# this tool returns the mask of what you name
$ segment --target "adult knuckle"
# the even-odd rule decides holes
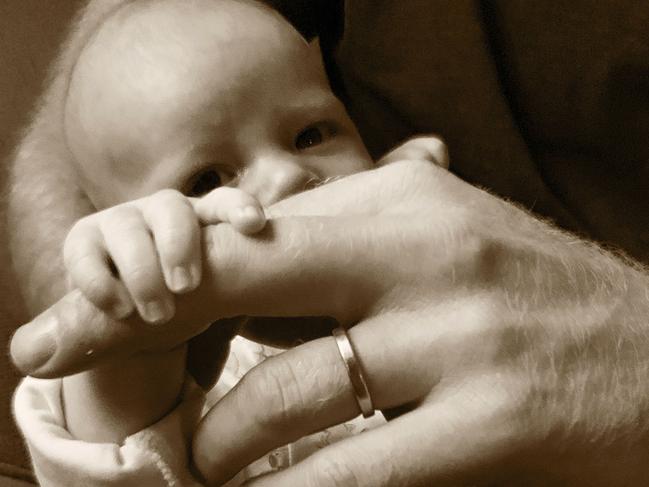
[[[433,134],[428,136],[425,138],[426,142],[431,150],[442,151],[447,151],[447,145],[442,137],[438,135]]]
[[[264,408],[259,408],[254,415],[253,422],[266,430],[285,430],[293,424],[304,408],[305,404],[296,370],[290,361],[286,359],[281,355],[268,358],[261,366],[255,367],[243,378],[244,388],[248,391],[244,400],[252,400],[265,405]]]
[[[413,159],[411,160],[404,161],[399,164],[402,166],[401,170],[403,177],[412,178],[418,178],[422,176],[428,177],[436,172],[433,165],[432,167],[429,162],[421,159]]]
[[[527,383],[527,378],[518,373],[505,374],[502,396],[502,403],[494,407],[493,415],[499,426],[500,434],[507,440],[513,442],[519,442],[523,440],[531,443],[541,440],[546,433],[545,427],[548,416],[539,415],[539,411],[549,411],[548,406],[543,388],[539,388],[535,385]]]
[[[419,159],[415,159],[413,160],[405,161],[402,173],[401,172],[402,183],[412,188],[430,188],[438,184],[441,172],[439,168],[428,161]]]
[[[437,174],[440,170],[428,162],[418,159],[409,159],[407,160],[400,160],[386,165],[378,170],[382,172],[377,175],[394,196],[400,195],[404,195],[402,199],[412,200],[420,195],[425,195],[430,198],[430,194],[435,194],[436,182],[438,178]]]

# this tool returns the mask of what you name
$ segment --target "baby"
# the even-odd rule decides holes
[[[265,6],[245,1],[158,1],[154,9],[146,1],[130,4],[107,20],[82,52],[71,77],[65,113],[65,133],[87,195],[98,210],[143,197],[165,188],[176,189],[87,219],[78,224],[100,245],[89,253],[75,242],[78,228],[66,245],[66,262],[73,282],[99,307],[112,310],[117,318],[127,315],[134,305],[147,322],[167,321],[173,314],[172,292],[187,292],[201,280],[197,217],[202,224],[228,221],[246,233],[261,229],[264,218],[260,205],[268,205],[315,182],[369,168],[373,164],[343,106],[330,90],[316,43],[309,45],[285,20]],[[114,279],[106,265],[106,253],[110,256],[122,280]],[[201,202],[180,196],[201,196],[228,185]]]
[[[174,315],[174,294],[192,291],[201,280],[200,225],[227,222],[243,233],[253,234],[265,226],[264,206],[324,181],[371,168],[373,163],[344,107],[329,87],[317,43],[308,44],[292,26],[270,8],[249,0],[149,0],[127,3],[106,19],[84,48],[71,74],[63,119],[66,140],[86,193],[99,212],[81,219],[71,230],[63,249],[71,284],[81,290],[89,300],[118,319],[137,311],[150,324],[164,323]],[[156,360],[148,356],[129,363],[129,382],[109,371],[110,381],[96,371],[65,379],[63,393],[67,428],[75,438],[88,441],[117,441],[165,415],[177,401],[178,390],[167,387],[169,366],[176,383],[182,375],[184,357],[172,351]],[[124,414],[147,418],[116,437],[105,434],[117,421],[100,426],[101,400],[139,395],[153,396],[159,410],[146,411],[151,402],[131,400]],[[386,157],[384,162],[401,158],[439,159],[440,141],[426,138],[413,140]],[[161,389],[169,400],[155,398]]]

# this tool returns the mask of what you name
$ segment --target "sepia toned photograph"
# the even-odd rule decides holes
[[[614,487],[649,486],[649,1],[639,0],[4,0],[0,4],[0,322],[0,487]]]

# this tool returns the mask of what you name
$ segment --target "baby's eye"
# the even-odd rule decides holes
[[[205,195],[214,189],[222,185],[222,180],[218,171],[214,169],[210,169],[202,172],[197,175],[190,184],[189,189],[187,192],[187,196],[198,197]]]
[[[322,122],[311,125],[302,130],[295,138],[294,145],[297,150],[305,150],[320,145],[335,134],[334,128],[329,124]]]

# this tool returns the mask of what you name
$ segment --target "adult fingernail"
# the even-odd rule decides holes
[[[152,324],[161,324],[169,320],[173,316],[174,310],[173,302],[164,300],[166,301],[151,301],[143,304],[140,310],[140,314],[144,320]]]
[[[185,267],[179,266],[173,269],[171,276],[172,292],[182,292],[190,290],[192,287],[193,281],[189,271]]]
[[[56,352],[57,344],[55,335],[55,331],[58,324],[56,317],[51,316],[37,317],[31,322],[23,326],[16,331],[11,341],[10,350],[11,356],[16,367],[24,374],[31,374],[35,372],[47,363]]]

